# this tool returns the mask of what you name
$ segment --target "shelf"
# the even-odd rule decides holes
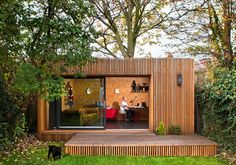
[[[146,92],[143,91],[139,92],[135,92],[131,91],[131,93],[148,93],[150,91],[144,91]]]

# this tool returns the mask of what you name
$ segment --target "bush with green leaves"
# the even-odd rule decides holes
[[[2,76],[0,75],[0,121],[0,150],[4,149],[6,147],[16,140],[16,138],[17,138],[22,135],[25,130],[25,125],[26,125],[24,113],[23,115],[19,110],[14,104],[11,100],[9,96],[4,87],[5,87],[4,83],[2,79]]]
[[[209,137],[215,141],[220,145],[221,149],[230,150],[234,152],[236,151],[236,91],[236,61],[234,61],[232,68],[216,67],[209,71],[208,76],[204,82],[201,82],[201,86],[196,86],[196,93],[197,103],[201,112],[202,124],[202,132],[204,135]]]
[[[168,128],[168,134],[173,135],[181,135],[181,127],[178,125],[173,125],[171,124]]]
[[[164,123],[161,121],[156,129],[156,134],[159,135],[165,135],[166,133]]]

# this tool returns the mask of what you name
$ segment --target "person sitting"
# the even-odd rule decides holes
[[[135,107],[134,102],[132,99],[130,102],[130,107]]]
[[[120,113],[125,114],[126,112],[126,121],[128,121],[128,122],[132,120],[133,112],[134,111],[131,111],[128,107],[128,105],[126,101],[126,97],[123,97],[122,100],[120,108]]]
[[[128,109],[128,105],[126,101],[126,98],[124,97],[122,97],[122,100],[119,113],[124,114],[126,114],[126,111],[124,111]]]

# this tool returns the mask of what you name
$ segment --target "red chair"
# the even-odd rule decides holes
[[[117,119],[117,112],[118,114],[117,109],[111,108],[110,109],[106,109],[106,119],[108,120],[112,120],[110,119],[115,120]]]

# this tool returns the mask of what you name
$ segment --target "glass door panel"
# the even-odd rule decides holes
[[[59,128],[104,128],[104,114],[103,109],[105,101],[104,96],[104,78],[90,78],[88,79],[65,79],[67,94],[66,96],[62,97],[61,102],[61,107],[59,121]]]

